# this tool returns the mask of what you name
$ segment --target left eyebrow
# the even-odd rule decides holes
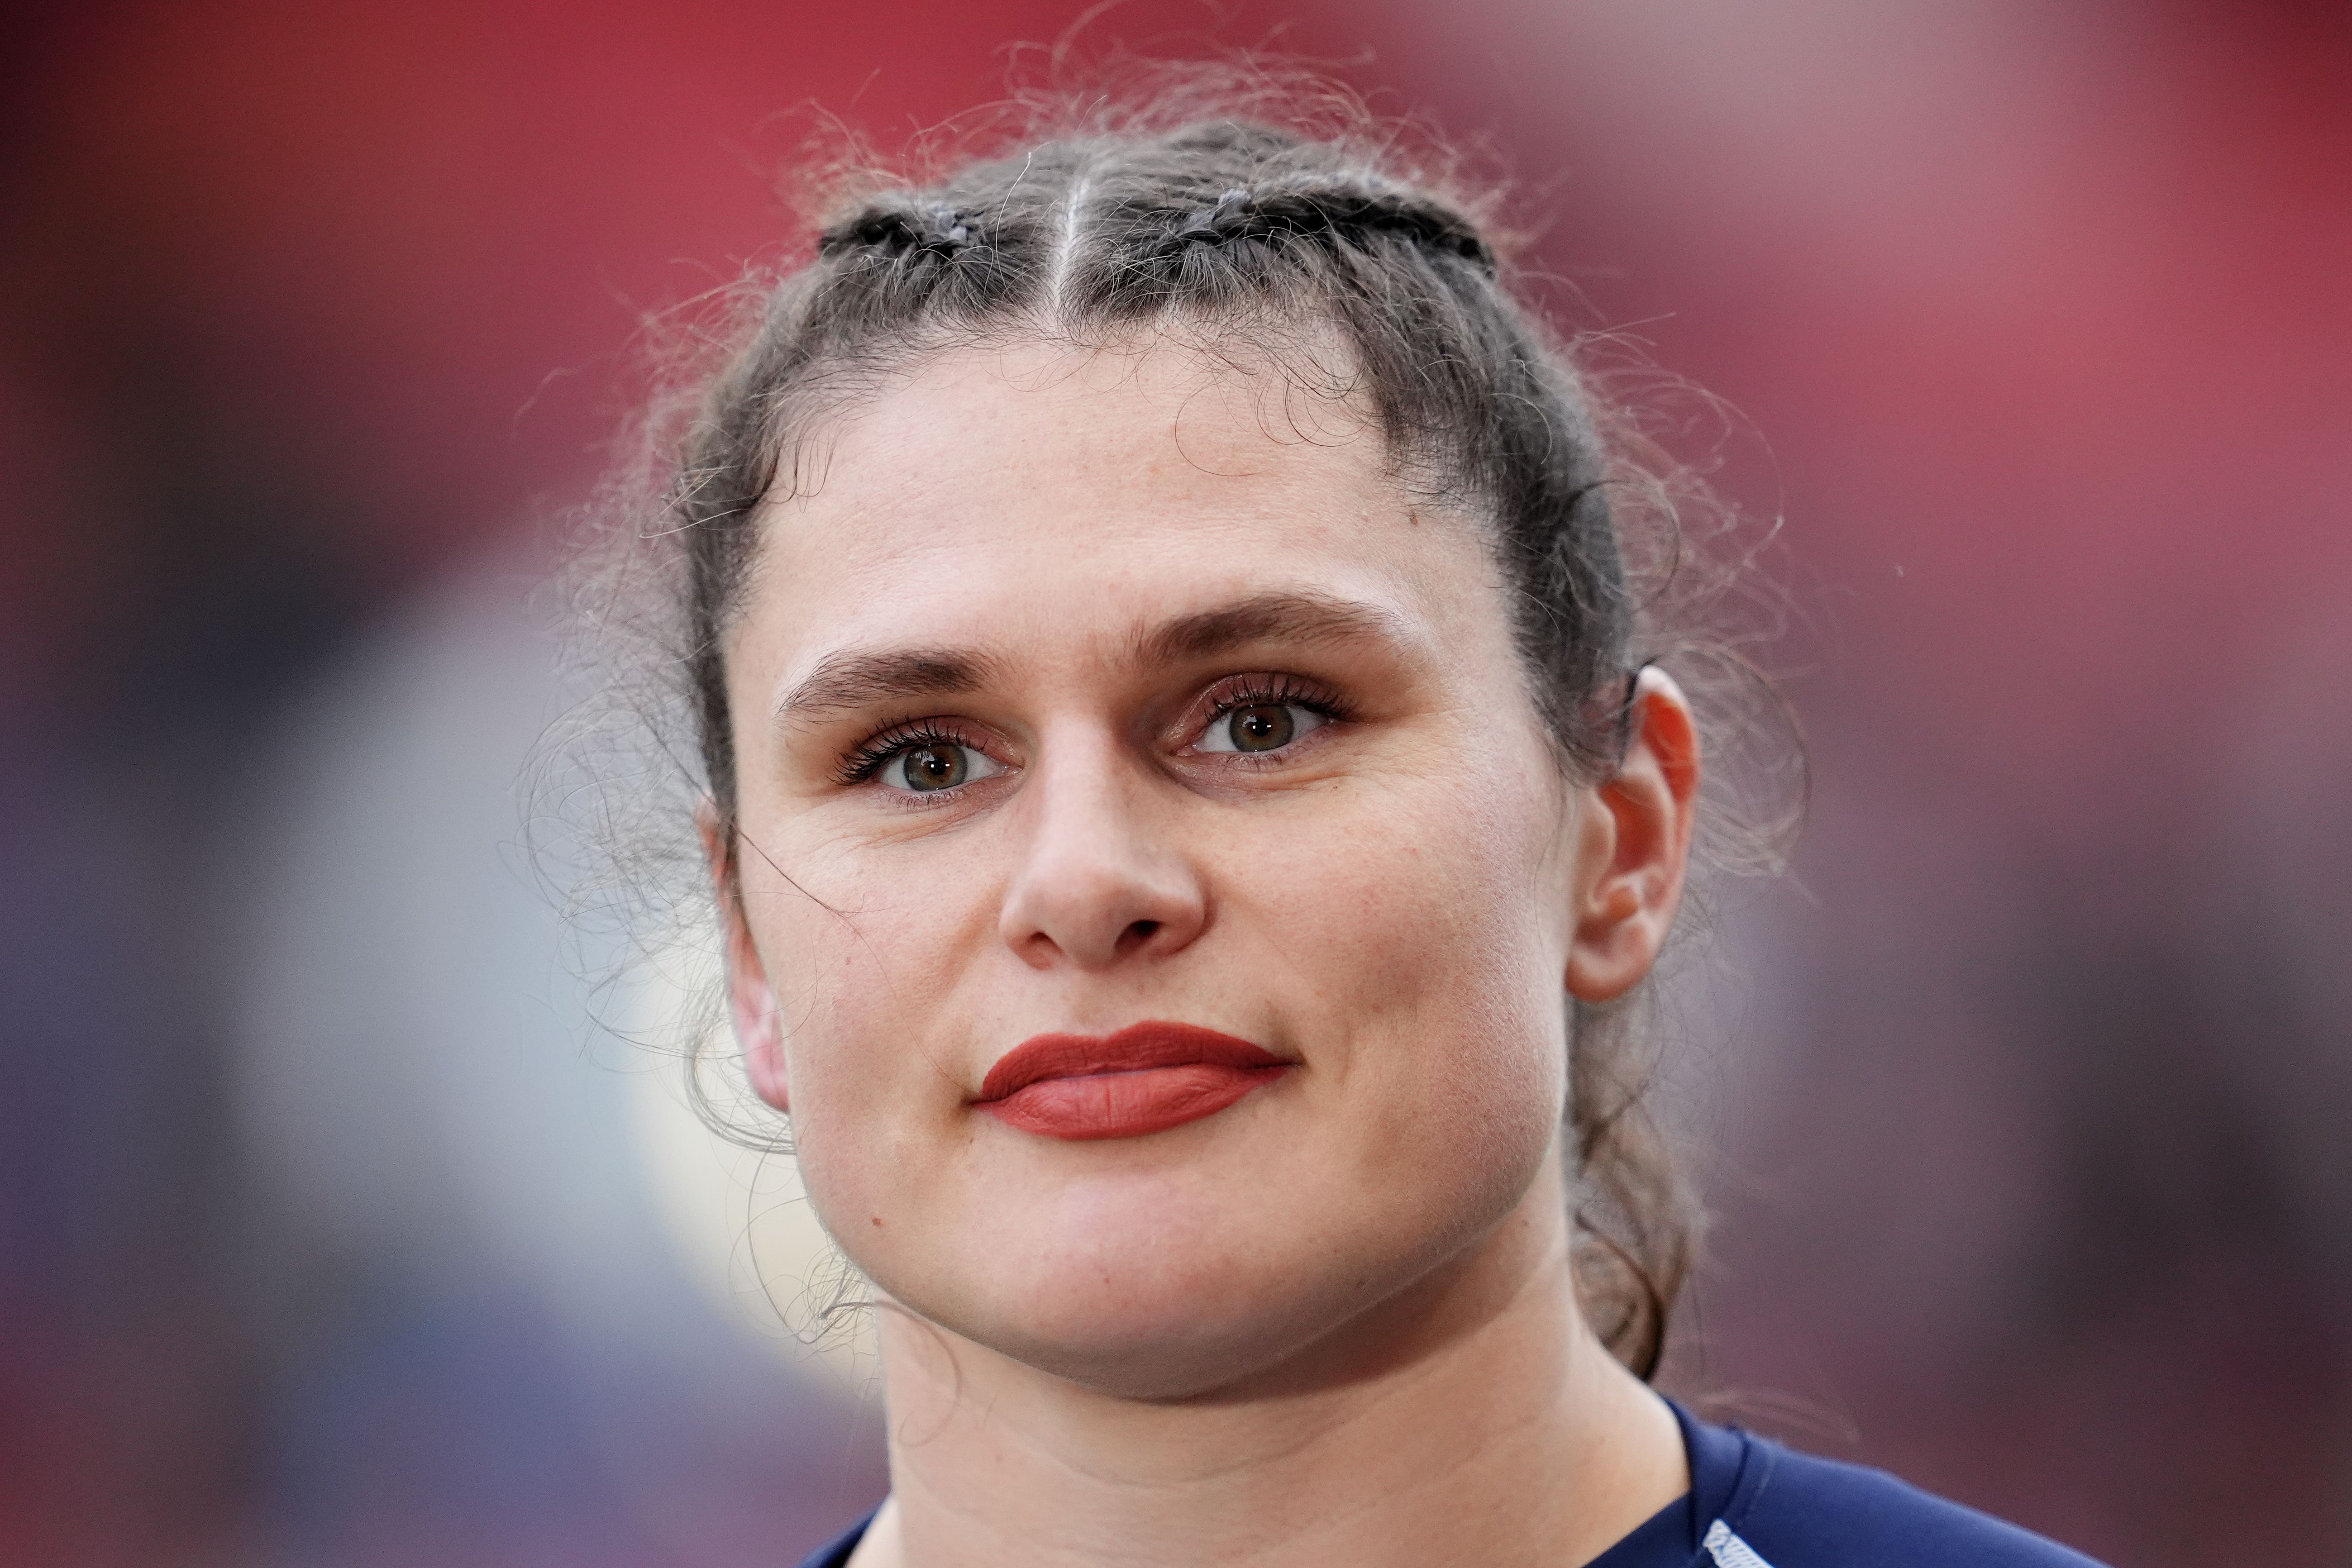
[[[778,728],[807,723],[830,713],[910,698],[962,694],[980,689],[991,674],[991,662],[954,651],[917,649],[887,651],[845,650],[827,656],[780,701],[773,715]]]
[[[1273,642],[1312,645],[1371,637],[1401,646],[1414,641],[1402,616],[1378,605],[1306,591],[1273,592],[1167,623],[1139,639],[1139,658],[1144,666],[1211,658],[1252,644]]]

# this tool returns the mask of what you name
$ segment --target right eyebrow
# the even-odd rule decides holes
[[[845,651],[827,656],[779,702],[772,717],[779,729],[809,723],[832,712],[869,707],[900,699],[961,694],[980,689],[992,672],[991,662],[954,651],[914,649],[880,652]]]

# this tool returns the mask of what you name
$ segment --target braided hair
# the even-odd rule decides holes
[[[722,830],[731,835],[736,780],[724,668],[725,635],[756,549],[760,503],[797,485],[800,433],[939,352],[1020,334],[1101,342],[1161,327],[1295,348],[1304,333],[1336,331],[1349,360],[1349,390],[1370,406],[1399,474],[1489,521],[1530,692],[1573,776],[1602,779],[1621,758],[1637,616],[1610,497],[1616,468],[1579,374],[1507,285],[1492,245],[1463,207],[1340,144],[1251,124],[1215,120],[1151,133],[1109,132],[1049,141],[963,168],[931,188],[876,191],[822,228],[812,262],[772,288],[754,325],[709,386],[684,441],[657,535],[679,551],[685,665],[707,793]],[[1569,1119],[1575,1143],[1579,1285],[1589,1317],[1612,1351],[1645,1378],[1657,1368],[1669,1311],[1692,1255],[1696,1222],[1678,1168],[1640,1110],[1621,1005],[1575,1005]]]

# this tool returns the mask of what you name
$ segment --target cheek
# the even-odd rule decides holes
[[[1474,1152],[1517,1168],[1540,1157],[1551,1140],[1566,1094],[1565,944],[1549,886],[1559,806],[1518,776],[1462,778],[1457,772],[1438,784],[1415,782],[1368,796],[1347,814],[1331,814],[1288,850],[1289,875],[1250,879],[1257,890],[1245,915],[1296,993],[1307,1050],[1322,1049],[1327,1075],[1349,1103],[1345,1123],[1365,1163],[1408,1168],[1400,1152],[1451,1163]]]
[[[995,910],[976,857],[834,846],[815,841],[770,847],[766,863],[746,870],[747,913],[783,1012],[783,1037],[796,1150],[811,1198],[830,1227],[864,1226],[889,1206],[891,1188],[919,1180],[959,1132],[973,1028],[987,1026],[954,995],[996,939]]]

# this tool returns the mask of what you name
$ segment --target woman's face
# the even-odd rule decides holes
[[[1415,502],[1386,469],[1377,430],[1331,416],[1301,435],[1280,386],[1166,344],[1131,353],[971,352],[933,363],[830,432],[814,492],[773,505],[726,656],[740,783],[733,998],[756,1083],[790,1110],[805,1184],[828,1230],[889,1298],[942,1327],[1035,1366],[1125,1394],[1196,1394],[1265,1371],[1478,1244],[1528,1195],[1558,1138],[1565,1074],[1563,982],[1593,837],[1578,829],[1591,799],[1561,778],[1513,653],[1501,581],[1473,523]],[[1045,1087],[1006,1097],[1014,1067]]]

